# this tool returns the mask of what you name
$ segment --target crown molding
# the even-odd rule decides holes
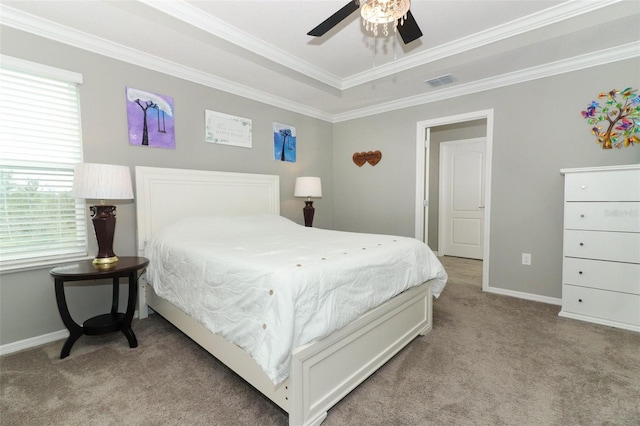
[[[155,0],[139,0],[146,5],[183,21],[202,30],[302,74],[338,89],[344,90],[418,66],[468,51],[556,23],[617,3],[623,0],[606,0],[588,1],[572,0],[469,36],[442,45],[374,68],[342,79],[294,56],[283,50],[238,29],[215,17],[205,14],[199,9],[185,2],[159,2]]]
[[[137,0],[148,6],[180,20],[201,30],[227,41],[285,67],[336,88],[340,88],[342,84],[342,79],[292,55],[286,51],[238,29],[215,17],[204,13],[199,9],[185,2],[172,1],[168,2],[159,2],[155,0]]]
[[[209,87],[284,109],[326,121],[332,121],[332,115],[318,109],[286,99],[188,67],[111,41],[40,18],[0,4],[0,24],[4,25],[78,48],[138,66],[197,83]]]
[[[335,123],[420,105],[439,101],[530,81],[624,60],[640,57],[640,41],[630,43],[578,56],[492,77],[439,90],[435,92],[414,96],[369,107],[334,115],[333,122]]]
[[[635,42],[526,69],[436,91],[338,114],[333,114],[261,91],[152,55],[28,14],[0,4],[0,24],[118,60],[189,81],[249,99],[325,121],[335,123],[447,99],[529,81],[640,56],[640,42]]]
[[[585,1],[573,0],[506,23],[436,47],[377,67],[351,76],[344,79],[340,88],[344,90],[350,88],[409,69],[459,54],[531,31],[539,29],[622,1],[618,0]]]

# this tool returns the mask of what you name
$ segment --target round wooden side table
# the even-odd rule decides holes
[[[135,309],[138,285],[138,271],[145,268],[150,261],[143,257],[119,257],[118,262],[107,267],[103,266],[97,267],[89,260],[54,268],[49,272],[55,281],[55,291],[58,308],[63,322],[70,333],[61,350],[60,359],[68,356],[73,345],[81,335],[100,335],[121,330],[126,337],[132,349],[138,346],[136,337],[132,330],[131,325]],[[75,322],[70,315],[67,304],[64,289],[64,282],[103,279],[108,279],[112,278],[113,288],[112,304],[110,313],[99,315],[88,319],[81,325]],[[127,277],[129,286],[127,308],[125,313],[118,312],[119,298],[119,281],[120,277]]]

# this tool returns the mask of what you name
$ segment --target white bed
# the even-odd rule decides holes
[[[179,252],[162,255],[156,248],[180,238],[182,234],[210,228],[219,233],[228,225],[225,221],[227,216],[266,215],[251,217],[247,220],[274,221],[276,227],[282,226],[285,233],[295,233],[299,239],[316,231],[298,226],[279,216],[279,176],[136,167],[136,174],[139,256],[151,252],[151,264],[157,266],[148,273],[161,296],[144,279],[140,279],[139,308],[141,319],[146,316],[148,306],[168,320],[237,373],[288,413],[290,425],[320,425],[331,407],[417,336],[431,331],[432,282],[439,294],[446,280],[445,270],[438,271],[436,279],[405,290],[391,299],[374,308],[362,308],[367,311],[321,340],[311,339],[312,343],[284,348],[287,361],[285,374],[274,373],[254,351],[245,351],[219,334],[210,332],[211,324],[189,309],[195,298],[179,297],[165,291],[162,274],[180,276],[188,272],[188,267],[162,268],[158,258],[166,255],[173,259]],[[322,261],[313,262],[303,252],[296,261],[290,252],[282,258],[299,263],[291,265],[296,276],[322,267],[338,256],[354,251],[353,262],[356,258],[355,246],[340,253],[327,249],[321,250]],[[356,244],[375,252],[377,246],[411,244],[402,237],[365,235]],[[196,253],[186,242],[185,261]],[[219,216],[221,225],[209,225],[211,218],[202,216]],[[440,265],[431,252],[421,263],[429,263],[433,258],[439,269]],[[258,293],[273,286],[268,281]],[[220,269],[220,264],[212,264],[209,268]],[[242,242],[238,250],[248,250]],[[276,288],[276,294],[284,292],[284,288]],[[363,280],[375,278],[364,274]],[[176,291],[187,294],[184,287]],[[328,238],[339,238],[339,232]],[[185,222],[185,216],[193,219]],[[265,238],[270,241],[275,235]]]

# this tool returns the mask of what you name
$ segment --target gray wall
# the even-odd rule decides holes
[[[85,161],[121,164],[278,174],[281,178],[281,214],[302,224],[302,201],[292,197],[295,176],[316,175],[323,179],[323,198],[315,201],[316,213],[314,225],[333,229],[414,236],[416,122],[424,120],[493,108],[495,113],[492,186],[490,286],[556,298],[560,296],[562,241],[562,179],[559,168],[636,163],[640,162],[640,147],[605,152],[596,144],[579,112],[601,91],[639,85],[640,59],[630,60],[563,75],[341,123],[335,125],[225,93],[0,26],[1,53],[82,73],[84,77],[81,93]],[[64,329],[55,305],[52,281],[46,267],[38,270],[0,275],[0,341],[2,345]],[[124,93],[126,86],[173,96],[176,110],[176,151],[128,146]],[[204,143],[204,112],[205,108],[253,119],[253,149],[246,149]],[[69,305],[78,320],[109,310],[109,286],[69,285]],[[298,137],[298,160],[295,164],[272,161],[271,126],[273,121],[295,125]],[[135,204],[120,204],[114,248],[118,255],[135,254]],[[379,149],[383,159],[375,168],[367,164],[359,168],[352,161],[352,153]],[[533,266],[520,266],[520,252],[533,253]]]
[[[332,124],[260,103],[88,52],[1,26],[2,54],[12,56],[81,73],[85,79],[80,89],[85,161],[127,165],[132,167],[138,165],[255,173],[275,174],[280,175],[281,215],[303,224],[303,200],[292,196],[295,177],[305,175],[322,177],[323,198],[314,200],[315,211],[314,226],[332,228],[333,171],[332,166]],[[64,329],[56,307],[53,284],[48,267],[32,271],[1,274],[0,279],[0,344],[6,344]],[[128,145],[125,90],[127,86],[174,97],[177,149],[169,150]],[[204,119],[205,109],[251,118],[253,122],[253,149],[207,144],[204,140]],[[79,322],[93,315],[108,312],[110,305],[110,285],[87,286],[83,284],[68,285],[70,311]],[[114,250],[120,256],[135,255],[135,203],[119,204]],[[297,131],[297,163],[273,161],[272,125],[274,121],[295,126]],[[95,253],[95,238],[89,222],[91,247],[90,254]],[[123,303],[126,293],[124,287],[121,291]]]
[[[497,89],[336,124],[334,128],[334,227],[338,229],[414,236],[416,122],[494,108],[494,123],[489,281],[490,286],[510,291],[530,293],[549,298],[561,298],[562,227],[563,219],[563,178],[558,171],[562,168],[640,163],[640,146],[603,151],[596,142],[580,112],[602,91],[640,86],[640,58],[624,61]],[[356,167],[351,160],[352,153],[377,149],[383,153],[383,160],[375,167]],[[532,253],[532,266],[521,266],[521,252]]]

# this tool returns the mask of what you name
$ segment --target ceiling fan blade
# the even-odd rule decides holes
[[[407,16],[402,25],[398,22],[397,28],[402,38],[404,43],[407,44],[421,37],[423,34],[418,25],[410,10],[407,12]]]
[[[360,7],[355,0],[352,0],[338,11],[331,16],[316,27],[307,33],[307,35],[314,36],[318,37],[323,35],[330,30],[355,11]]]

